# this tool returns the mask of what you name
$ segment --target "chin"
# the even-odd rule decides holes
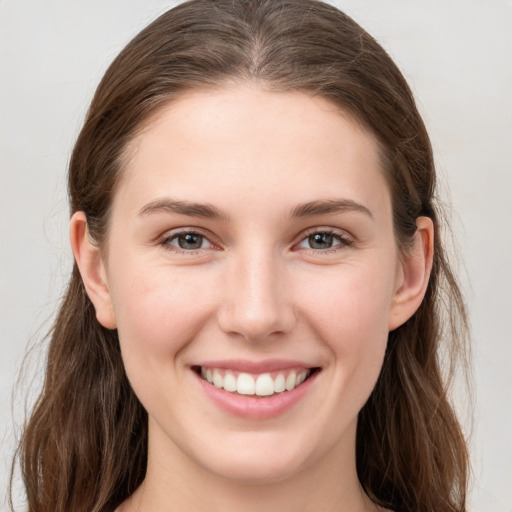
[[[285,461],[265,460],[267,461],[230,461],[211,469],[220,477],[224,479],[236,482],[243,485],[269,485],[281,482],[290,478],[301,471],[295,462]]]
[[[218,450],[207,453],[201,453],[202,461],[197,461],[203,466],[221,478],[247,485],[263,485],[277,483],[292,477],[314,463],[314,456],[308,456],[308,450],[304,443],[292,440],[289,436],[277,436],[273,439],[269,439],[268,432],[266,436],[257,435],[250,440],[245,436],[241,436],[238,440],[227,446],[220,454]]]

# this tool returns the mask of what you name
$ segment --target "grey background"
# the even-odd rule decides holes
[[[454,396],[470,437],[474,469],[471,510],[483,512],[512,512],[512,499],[512,215],[512,2],[508,0],[432,0],[428,2],[397,0],[350,0],[335,2],[378,39],[393,56],[414,89],[433,140],[444,199],[451,207],[457,254],[462,254],[461,275],[469,304],[473,331],[474,375],[474,418],[459,385]],[[22,420],[25,401],[30,403],[38,389],[45,346],[40,340],[48,328],[71,265],[71,255],[67,239],[68,212],[65,194],[65,173],[70,151],[97,82],[110,61],[134,34],[175,2],[159,0],[61,0],[0,0],[0,451],[0,508],[8,506],[2,502],[15,438]],[[17,374],[28,342],[35,344],[24,381],[12,395]]]

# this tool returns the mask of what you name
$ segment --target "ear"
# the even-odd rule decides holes
[[[389,331],[392,331],[407,321],[418,309],[424,297],[428,284],[433,262],[434,246],[434,228],[432,220],[427,217],[419,217],[416,222],[417,226],[413,246],[406,250],[399,263],[399,269],[396,289],[390,312],[389,323]]]
[[[70,223],[70,238],[72,250],[84,284],[87,293],[95,308],[97,321],[104,327],[110,329],[115,329],[117,325],[112,304],[111,296],[108,286],[106,270],[99,247],[93,243],[90,237],[86,217],[84,211],[78,211],[72,217]]]

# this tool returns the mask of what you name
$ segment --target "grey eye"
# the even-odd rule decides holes
[[[298,247],[302,249],[311,249],[319,251],[332,249],[342,246],[350,246],[352,241],[340,234],[338,234],[328,231],[319,231],[306,237],[299,243]]]
[[[205,237],[199,234],[195,233],[183,233],[174,237],[171,242],[171,245],[175,245],[184,250],[193,250],[203,248],[203,244],[205,243]]]
[[[326,233],[316,233],[306,238],[310,248],[315,249],[328,249],[334,246],[334,238],[332,234]]]

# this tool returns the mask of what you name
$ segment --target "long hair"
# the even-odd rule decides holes
[[[434,264],[424,301],[409,321],[390,333],[383,367],[374,391],[359,414],[356,446],[358,475],[363,489],[376,504],[400,512],[464,512],[469,461],[464,436],[447,396],[452,357],[463,352],[467,337],[466,313],[459,288],[443,251],[436,194],[434,162],[429,138],[405,79],[382,47],[354,21],[330,5],[313,0],[192,0],[166,12],[135,37],[111,64],[96,91],[70,160],[68,188],[72,212],[85,211],[91,235],[101,247],[106,239],[111,202],[123,170],[123,158],[127,146],[151,115],[186,91],[221,87],[227,83],[250,81],[270,91],[299,91],[329,100],[366,127],[378,140],[385,174],[392,196],[395,236],[402,251],[406,251],[416,231],[416,218],[430,216],[435,226]],[[30,512],[100,511],[113,509],[127,498],[144,480],[147,457],[147,415],[128,383],[123,367],[117,334],[99,325],[75,264],[68,288],[52,328],[44,386],[22,435],[18,452]],[[441,343],[447,348],[441,361]]]

